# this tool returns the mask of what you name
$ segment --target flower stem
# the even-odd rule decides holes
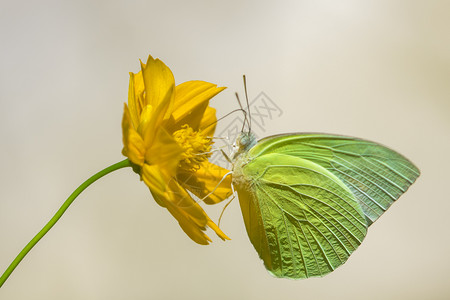
[[[80,185],[68,198],[63,204],[60,208],[50,220],[23,249],[9,266],[0,278],[0,289],[4,283],[17,266],[28,253],[39,241],[56,223],[80,193],[97,180],[110,173],[116,170],[127,167],[131,167],[131,163],[127,158],[102,170],[92,176]]]

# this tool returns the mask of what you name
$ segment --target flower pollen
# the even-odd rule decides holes
[[[208,159],[211,155],[210,151],[213,143],[211,139],[207,137],[199,131],[194,131],[189,125],[185,124],[181,129],[173,133],[174,138],[178,144],[182,147],[183,151],[182,156],[179,167],[187,171],[194,172],[200,169],[200,164]]]

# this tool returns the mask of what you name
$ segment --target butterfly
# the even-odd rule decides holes
[[[382,145],[358,138],[317,133],[303,133],[283,134],[264,138],[258,142],[250,130],[239,134],[233,146],[231,157],[233,186],[237,193],[247,233],[251,242],[270,273],[275,276],[295,279],[324,276],[345,263],[354,250],[356,250],[366,236],[368,227],[380,217],[414,182],[420,174],[419,169],[402,155]]]

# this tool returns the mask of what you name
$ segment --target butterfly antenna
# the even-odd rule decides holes
[[[248,122],[247,113],[243,107],[238,94],[236,91],[235,95],[239,104],[240,108],[240,109],[244,114],[244,120],[243,125],[241,130],[241,134],[244,130],[244,128],[246,123],[249,124]]]
[[[213,125],[214,125],[223,119],[229,116],[234,113],[238,112],[239,111],[244,111],[244,115],[245,113],[245,112],[241,107],[240,109],[236,109],[230,112],[213,122],[205,127],[205,129]]]
[[[247,106],[248,120],[247,120],[249,128],[249,132],[251,132],[251,116],[250,107],[249,103],[247,90],[246,77],[247,76],[243,75],[243,79],[244,87],[246,102]]]

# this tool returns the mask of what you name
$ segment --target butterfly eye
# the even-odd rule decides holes
[[[243,135],[242,137],[241,135],[241,138],[239,142],[242,146],[246,146],[248,144],[249,140],[247,135]]]

